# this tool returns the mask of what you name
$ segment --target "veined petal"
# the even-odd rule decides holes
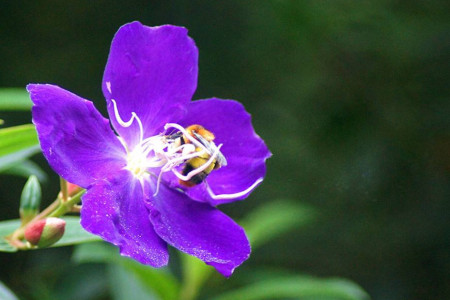
[[[112,43],[108,60],[104,74],[102,88],[107,101],[109,114],[114,127],[131,148],[139,141],[139,128],[135,122],[130,128],[124,128],[117,122],[112,99],[116,100],[118,115],[125,121],[130,120],[133,112],[140,118],[144,131],[144,138],[161,132],[165,124],[179,118],[184,112],[184,107],[190,100],[196,88],[198,68],[198,51],[193,41],[187,34],[187,29],[169,25],[157,27],[147,27],[138,22],[134,22],[122,26],[116,34]]]
[[[111,129],[108,120],[102,117],[91,102],[81,98],[55,85],[30,84],[27,87],[34,105],[32,109],[33,122],[36,126],[42,150],[49,163],[56,172],[67,180],[86,189],[96,180],[108,177],[112,173],[117,172],[125,166],[125,149]]]
[[[108,180],[99,181],[92,187],[88,191],[82,198],[81,225],[88,231],[119,247],[122,255],[130,257],[142,263],[157,267],[167,265],[169,257],[166,243],[160,238],[156,234],[149,219],[149,212],[145,205],[143,190],[139,181],[135,180],[129,171],[122,171],[118,176]]]
[[[188,106],[186,117],[180,122],[182,126],[188,126],[194,124],[199,124],[213,132],[216,138],[214,141],[216,145],[223,144],[221,151],[227,160],[227,165],[211,172],[206,180],[207,184],[203,183],[196,186],[184,189],[190,197],[198,201],[208,202],[212,205],[216,205],[246,198],[251,192],[264,178],[266,170],[265,161],[271,154],[264,142],[255,132],[251,123],[251,116],[239,102],[232,100],[224,100],[213,98],[212,99],[193,101]],[[168,174],[165,179],[171,181],[171,185],[179,187],[177,177]],[[220,196],[215,199],[210,193]]]
[[[159,193],[148,203],[151,212],[150,219],[154,227],[157,234],[168,243],[180,250],[203,260],[206,264],[214,266],[221,274],[228,277],[233,273],[234,269],[249,257],[250,251],[250,245],[243,229],[230,218],[219,210],[205,203],[196,202],[190,199],[183,193],[161,184]]]

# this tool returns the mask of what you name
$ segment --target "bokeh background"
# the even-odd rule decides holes
[[[198,89],[194,99],[216,96],[241,101],[252,114],[255,128],[274,154],[268,162],[268,173],[265,182],[245,201],[224,206],[223,210],[238,220],[257,207],[272,201],[291,201],[307,206],[316,211],[314,220],[283,235],[256,251],[239,271],[245,276],[247,270],[257,267],[288,269],[294,272],[319,276],[348,278],[359,284],[375,299],[448,299],[450,295],[450,180],[450,104],[449,100],[450,34],[449,1],[406,1],[394,0],[360,1],[341,0],[331,1],[103,1],[16,0],[0,2],[0,87],[23,87],[28,83],[54,83],[93,101],[101,111],[105,110],[100,84],[112,37],[121,24],[136,20],[148,25],[174,24],[187,27],[200,50]],[[75,288],[77,280],[84,283],[84,294],[77,299],[108,299],[108,291],[103,275],[103,265],[74,266],[70,261],[71,247],[13,254],[0,254],[0,279],[21,296],[33,299],[54,299]],[[16,218],[21,188],[25,182],[24,178],[0,175],[0,220]],[[43,183],[44,202],[50,202],[58,192],[58,181],[40,154],[32,158],[49,173],[48,183]],[[30,123],[31,113],[0,113],[8,126]]]

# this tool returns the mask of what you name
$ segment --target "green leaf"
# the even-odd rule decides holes
[[[366,300],[370,298],[366,292],[360,287],[351,281],[337,278],[327,279],[322,279],[305,276],[293,275],[293,276],[278,278],[270,278],[221,295],[212,299],[214,300],[229,300],[244,299],[249,300],[272,299],[298,298],[303,299],[338,300]]]
[[[93,243],[78,246],[75,251],[73,258],[76,262],[100,262],[117,264],[134,274],[147,289],[157,295],[162,299],[166,300],[177,299],[179,288],[179,284],[173,275],[169,273],[167,269],[157,269],[143,265],[135,261],[125,257],[120,256],[117,248],[108,245],[104,243]]]
[[[148,289],[142,285],[141,280],[140,282],[133,273],[121,266],[116,264],[109,264],[107,267],[107,274],[109,281],[110,289],[114,300],[127,300],[131,299],[136,300],[156,300],[159,298],[149,293]]]
[[[6,287],[3,282],[0,281],[0,299],[5,300],[18,300],[18,298],[11,290]]]
[[[42,263],[37,267],[41,272],[34,271],[35,276],[28,276],[29,280],[24,282],[30,282],[30,284],[26,284],[27,294],[31,296],[26,299],[43,300],[92,300],[107,299],[105,296],[109,287],[109,283],[107,278],[105,269],[96,265],[80,265],[76,266],[67,262],[59,260],[60,265],[53,266],[54,268],[48,266],[42,266],[46,263]],[[52,275],[45,276],[48,271]]]
[[[56,247],[72,245],[100,241],[101,239],[97,236],[90,233],[83,229],[80,223],[80,218],[75,216],[66,216],[61,218],[66,221],[65,233],[62,238],[56,243],[51,247]]]
[[[33,124],[27,124],[18,126],[0,129],[0,171],[11,166],[16,163],[40,151],[40,149],[36,131]]]
[[[62,238],[56,243],[51,247],[58,247],[71,245],[92,242],[98,241],[102,240],[98,237],[89,233],[82,228],[80,224],[79,217],[71,216],[62,217],[66,222],[65,232]],[[16,219],[12,220],[4,221],[0,222],[0,252],[14,252],[18,250],[11,246],[4,238],[9,235],[19,227],[21,223],[20,219]]]
[[[23,88],[0,88],[0,110],[30,110],[32,106],[32,102],[31,101],[28,92]]]
[[[315,211],[310,207],[284,200],[280,200],[266,204],[252,212],[241,222],[242,226],[244,227],[249,238],[253,250],[274,238],[295,228],[305,225],[313,221],[316,215]]]
[[[17,250],[16,248],[11,246],[4,238],[5,237],[10,234],[15,230],[21,225],[21,221],[18,219],[14,219],[16,220],[12,220],[4,221],[0,222],[0,251],[3,252],[16,252]]]
[[[4,169],[1,173],[6,174],[24,177],[27,178],[32,175],[34,175],[38,178],[39,182],[45,183],[48,179],[47,175],[37,164],[30,160],[23,160],[25,161],[21,161],[9,166],[9,167]]]

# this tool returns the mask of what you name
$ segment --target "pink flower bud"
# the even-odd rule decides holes
[[[26,240],[31,244],[37,246],[41,248],[47,247],[55,243],[63,236],[66,222],[61,219],[52,217],[34,222],[27,227],[24,234]]]
[[[82,190],[83,189],[79,186],[75,184],[68,182],[67,181],[68,194],[69,196],[73,196],[78,193],[78,192]]]

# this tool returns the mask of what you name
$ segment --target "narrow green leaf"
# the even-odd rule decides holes
[[[309,223],[314,220],[316,214],[314,210],[307,206],[284,200],[279,200],[267,204],[250,213],[241,223],[245,229],[250,241],[253,250],[263,244],[280,235],[293,229]]]
[[[143,265],[135,261],[125,257],[120,256],[117,248],[108,245],[104,243],[92,243],[78,246],[75,251],[73,258],[75,261],[80,263],[87,262],[97,262],[112,263],[120,265],[134,274],[149,291],[153,292],[162,299],[165,300],[177,299],[179,288],[179,284],[173,275],[169,273],[167,269],[157,269]]]
[[[32,106],[32,103],[29,96],[28,92],[23,88],[0,88],[0,110],[30,110]]]
[[[0,281],[0,299],[5,300],[18,300],[17,296],[9,289],[8,288],[4,283]]]
[[[39,144],[35,128],[33,124],[27,124],[18,126],[0,129],[0,171],[40,151]]]
[[[45,183],[48,179],[47,175],[37,164],[30,160],[23,160],[25,161],[21,161],[9,166],[9,167],[4,169],[1,173],[6,174],[24,177],[27,178],[32,175],[34,175],[38,178],[39,182]]]
[[[229,300],[244,299],[249,300],[272,299],[299,298],[329,300],[365,300],[370,299],[369,295],[360,287],[354,283],[350,281],[342,279],[322,279],[305,276],[294,275],[289,277],[279,278],[273,278],[255,283],[233,291],[226,293],[212,299],[215,300]]]

